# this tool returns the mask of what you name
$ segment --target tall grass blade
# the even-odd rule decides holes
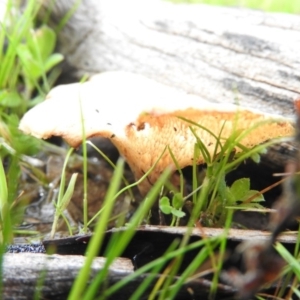
[[[98,253],[103,241],[104,232],[105,232],[107,224],[113,208],[114,201],[112,199],[116,193],[119,187],[122,176],[124,165],[124,159],[119,159],[115,170],[113,178],[107,192],[103,205],[105,208],[102,213],[101,218],[98,222],[94,231],[94,235],[89,244],[86,254],[87,255],[84,266],[80,271],[73,285],[68,299],[77,299],[82,298],[84,290],[89,279],[90,270],[93,260]]]

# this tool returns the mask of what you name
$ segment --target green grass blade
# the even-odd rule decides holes
[[[152,270],[148,273],[146,278],[133,294],[130,298],[129,300],[139,300],[145,291],[150,285],[160,272],[165,265],[165,263],[163,260],[160,264],[158,263],[154,266]],[[161,256],[166,256],[166,254],[171,252],[175,250],[179,243],[179,241],[174,241],[168,248],[164,254]],[[155,288],[151,293],[149,297],[149,300],[154,299],[155,295]]]
[[[0,204],[2,208],[8,201],[8,194],[6,178],[5,172],[3,166],[2,160],[1,158],[0,165]],[[2,217],[3,219],[3,216]]]
[[[114,233],[109,243],[105,252],[105,255],[107,258],[105,266],[98,276],[96,280],[94,285],[92,285],[83,299],[92,299],[96,294],[99,284],[105,282],[105,278],[107,278],[107,273],[110,265],[116,257],[118,257],[124,250],[132,238],[135,233],[136,228],[145,218],[156,200],[159,193],[161,189],[161,187],[169,176],[170,172],[167,168],[157,182],[153,186],[147,195],[143,203],[141,203],[139,207],[133,216],[130,221],[126,226],[126,231],[122,232],[123,233],[118,232]],[[101,215],[101,220],[103,217]]]
[[[111,201],[117,191],[119,187],[122,176],[124,165],[124,159],[119,159],[115,170],[113,178],[107,192],[103,205],[105,208],[102,213],[101,218],[97,223],[93,237],[89,243],[87,251],[87,255],[84,266],[80,271],[73,285],[70,293],[68,299],[78,299],[82,297],[84,290],[89,279],[90,269],[94,258],[98,253],[103,241],[104,232],[105,232],[107,224],[113,208],[114,201]]]
[[[111,296],[117,291],[121,288],[128,284],[133,280],[139,276],[146,273],[150,272],[154,267],[158,265],[165,264],[167,261],[172,259],[180,255],[184,254],[188,255],[188,252],[192,250],[197,249],[205,245],[205,241],[201,240],[187,245],[185,247],[181,247],[173,251],[169,252],[167,251],[162,257],[158,258],[151,262],[140,268],[130,275],[127,276],[121,280],[117,283],[105,290],[103,294],[103,299],[105,299]],[[216,238],[212,238],[211,240],[212,242],[216,240]]]

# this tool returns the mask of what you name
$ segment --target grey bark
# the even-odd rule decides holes
[[[4,258],[3,275],[3,291],[1,295],[1,299],[6,300],[17,300],[48,299],[63,300],[67,299],[73,283],[84,263],[85,257],[76,255],[69,256],[53,255],[47,256],[46,254],[34,253],[17,253],[15,254],[6,254]],[[130,259],[118,258],[110,266],[106,281],[101,288],[106,288],[116,283],[133,272],[133,267]],[[207,297],[211,284],[209,280],[200,278],[184,284],[181,290],[179,290],[176,299],[195,299],[188,291],[192,291],[194,295],[205,298]],[[123,288],[114,293],[109,299],[127,300],[150,274],[143,274],[136,277],[132,280]],[[90,274],[89,285],[104,266],[105,258],[97,257],[94,261]],[[218,287],[220,295],[232,295],[237,291],[228,285],[219,284]],[[159,275],[155,275],[154,281],[147,290],[146,294],[152,289],[155,282],[159,279]],[[101,295],[101,289],[98,289],[98,295]],[[82,299],[79,294],[76,299]]]
[[[34,295],[40,295],[40,299],[66,299],[71,289],[72,285],[85,261],[85,257],[78,255],[49,255],[38,253],[7,253],[4,255],[3,270],[3,288],[2,299],[6,300],[11,299],[25,300],[34,299]],[[133,272],[133,266],[131,260],[126,258],[118,258],[110,265],[107,280],[107,285],[112,285]],[[267,242],[270,237],[270,233],[265,231],[249,230],[231,229],[228,234],[228,239],[232,241],[242,242],[253,241],[254,238],[256,242]],[[197,296],[202,295],[206,300],[211,282],[204,279],[199,278],[182,286],[182,290],[178,294],[178,299],[195,299],[192,297],[187,297],[186,292],[188,288],[192,288]],[[128,299],[132,294],[148,275],[144,273],[133,280],[121,290],[112,296],[112,299]],[[182,227],[145,226],[138,229],[141,230],[185,235],[188,228]],[[224,234],[223,229],[213,228],[203,228],[200,232],[198,228],[194,228],[191,233],[192,236],[197,236],[215,237]],[[94,259],[90,274],[90,283],[104,266],[105,258],[98,257]],[[277,240],[285,245],[295,244],[297,239],[297,234],[282,234]],[[226,286],[219,285],[219,292],[232,294],[236,291]]]
[[[201,98],[214,102],[236,102],[243,106],[259,109],[265,112],[274,113],[290,116],[293,114],[293,101],[300,96],[300,52],[300,16],[285,14],[273,13],[237,8],[229,8],[204,5],[178,4],[157,0],[82,0],[81,4],[59,35],[59,49],[65,56],[67,65],[78,79],[85,74],[91,75],[100,72],[114,70],[124,70],[138,73],[174,87],[197,95]],[[64,1],[58,0],[53,16],[53,22],[57,23],[76,0]]]
[[[21,300],[30,299],[34,299],[34,295],[41,295],[36,299],[66,299],[74,281],[83,265],[86,257],[75,255],[69,256],[53,255],[49,255],[37,253],[16,253],[14,254],[7,254],[4,256],[3,275],[3,291],[1,299],[16,299]],[[133,272],[133,265],[129,259],[119,258],[110,266],[110,270],[108,274],[108,283],[111,284],[118,282],[120,279]],[[98,257],[94,259],[90,274],[90,279],[94,278],[97,274],[104,266],[105,258]]]

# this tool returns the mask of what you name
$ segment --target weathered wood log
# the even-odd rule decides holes
[[[63,300],[67,299],[73,283],[84,263],[84,257],[76,255],[68,256],[55,255],[47,256],[46,254],[30,253],[20,253],[16,254],[6,254],[4,260],[4,269],[3,292],[0,299],[7,300],[11,299],[18,300],[44,299]],[[208,295],[211,284],[210,280],[199,278],[183,284],[183,288],[178,291],[176,299],[181,300],[191,300],[195,297],[206,299]],[[133,272],[131,261],[127,259],[117,259],[111,266],[107,278],[106,287],[116,283],[127,275]],[[129,299],[143,281],[147,278],[148,274],[142,274],[134,279],[127,285],[112,295],[109,299],[113,299],[124,300]],[[217,296],[223,298],[232,297],[237,290],[227,285],[219,283],[218,286]],[[95,278],[97,274],[103,267],[105,262],[105,258],[95,258],[90,276],[91,280]],[[159,275],[154,278],[154,283],[150,284],[150,289],[152,289],[155,282],[159,279]],[[174,280],[179,279],[175,275]],[[82,298],[78,294],[78,299]]]
[[[40,253],[6,253],[4,256],[3,269],[3,288],[2,299],[16,299],[21,300],[30,299],[34,299],[34,295],[40,294],[42,299],[66,299],[77,276],[85,261],[85,257],[80,255],[48,255]],[[174,239],[185,235],[188,229],[183,227],[146,226],[136,230],[140,235],[137,239],[141,242],[141,236],[146,233],[145,239],[151,243],[155,243],[157,247],[163,248],[157,250],[163,254],[173,241],[170,236],[174,235]],[[176,299],[207,299],[211,282],[204,277],[186,282],[178,293]],[[133,265],[131,259],[127,258],[118,258],[110,265],[107,280],[108,286],[112,285],[127,276],[133,273]],[[231,242],[231,247],[235,247],[241,241],[249,241],[253,240],[261,242],[267,242],[270,237],[270,233],[265,231],[230,229],[228,233],[228,238]],[[112,295],[111,299],[129,299],[132,294],[149,274],[142,274],[133,280],[121,290]],[[194,228],[191,232],[191,236],[197,239],[202,236],[211,237],[215,237],[224,234],[223,229],[211,228],[203,228],[200,232],[198,228]],[[106,260],[102,257],[98,257],[94,259],[90,274],[90,283],[94,278],[103,268]],[[297,239],[297,234],[282,234],[277,240],[285,245],[293,247]],[[233,295],[236,291],[235,289],[223,284],[218,284],[218,293],[222,299]],[[148,259],[151,260],[157,258],[155,253],[150,253]],[[159,239],[155,238],[151,233],[161,234]],[[139,252],[135,241],[131,247]],[[68,253],[60,247],[59,253]],[[126,230],[126,228],[120,228],[112,231],[119,231]],[[162,240],[170,244],[162,245]],[[155,280],[149,288],[152,290]],[[188,255],[196,255],[191,253],[190,251]],[[189,293],[192,289],[193,293]]]
[[[59,34],[59,50],[64,54],[68,67],[75,70],[72,74],[79,78],[85,74],[91,75],[100,72],[114,70],[124,70],[138,73],[179,89],[196,94],[201,98],[216,102],[236,102],[244,106],[252,107],[268,112],[291,116],[293,112],[293,100],[300,96],[300,80],[300,16],[234,8],[216,7],[201,4],[197,5],[175,4],[168,2],[155,0],[113,0],[87,1],[83,0],[74,14]],[[76,5],[76,0],[62,1],[58,0],[51,19],[56,25],[72,5]],[[50,6],[51,1],[45,0],[45,6]]]
[[[38,253],[18,253],[14,254],[6,254],[4,258],[3,275],[3,291],[1,299],[34,299],[34,295],[41,295],[36,299],[66,299],[71,289],[72,285],[84,263],[86,257],[75,255],[62,256],[60,255],[49,255]],[[115,283],[125,276],[133,272],[133,265],[129,259],[119,258],[111,265],[108,278],[109,284]],[[103,269],[105,262],[105,258],[98,257],[94,260],[90,274],[90,279],[94,278],[101,269]],[[122,297],[118,299],[128,299]]]

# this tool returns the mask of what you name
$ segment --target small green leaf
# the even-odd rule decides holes
[[[170,206],[170,201],[168,197],[164,196],[159,200],[159,205],[166,205]]]
[[[174,209],[176,208],[171,208],[171,213],[178,218],[181,218],[185,216],[186,215],[185,212],[184,212],[180,210]]]
[[[260,155],[257,153],[255,153],[251,155],[251,158],[255,163],[259,163],[260,161]]]
[[[165,205],[160,205],[159,207],[161,211],[165,214],[171,214],[173,208],[171,206]]]
[[[182,208],[183,204],[184,203],[183,198],[181,193],[177,193],[175,194],[174,195],[172,201],[172,205],[175,209],[179,209]]]
[[[170,214],[172,210],[172,207],[170,206],[170,202],[168,197],[165,196],[163,197],[159,200],[159,207],[161,211],[165,214]]]
[[[50,70],[64,59],[63,55],[62,55],[58,53],[55,53],[51,55],[45,62],[44,71],[47,72]]]
[[[12,108],[17,107],[22,104],[22,99],[20,95],[15,91],[11,91],[3,90],[0,93],[0,105],[6,107]]]
[[[247,191],[245,195],[239,200],[243,201],[247,201],[247,200],[255,195],[257,196],[251,200],[251,203],[256,202],[261,202],[265,201],[263,194],[260,194],[259,191],[255,190],[250,190],[248,191]]]
[[[236,201],[239,200],[241,200],[250,189],[250,182],[249,178],[242,178],[235,181],[230,188],[230,190]]]
[[[31,38],[28,41],[30,51],[34,57],[39,57],[41,58],[43,62],[49,57],[54,50],[56,42],[56,36],[53,30],[49,27],[44,25],[38,29],[32,32]]]
[[[15,149],[18,154],[23,154],[32,155],[36,153],[40,148],[41,142],[42,141],[32,136],[23,134],[18,128],[19,123],[19,119],[16,114],[12,114],[10,115],[6,115],[4,120],[6,123],[8,127],[10,136],[10,146],[12,146],[14,150]]]
[[[36,79],[40,77],[43,71],[41,66],[38,62],[36,57],[33,56],[28,47],[24,44],[20,44],[17,49],[17,52],[20,59],[22,63],[24,76],[26,76],[31,79]]]
[[[224,194],[224,198],[220,198],[222,199],[226,199],[226,200],[228,204],[232,204],[236,202],[237,200],[235,196],[232,192],[230,188],[228,187],[226,187]]]

